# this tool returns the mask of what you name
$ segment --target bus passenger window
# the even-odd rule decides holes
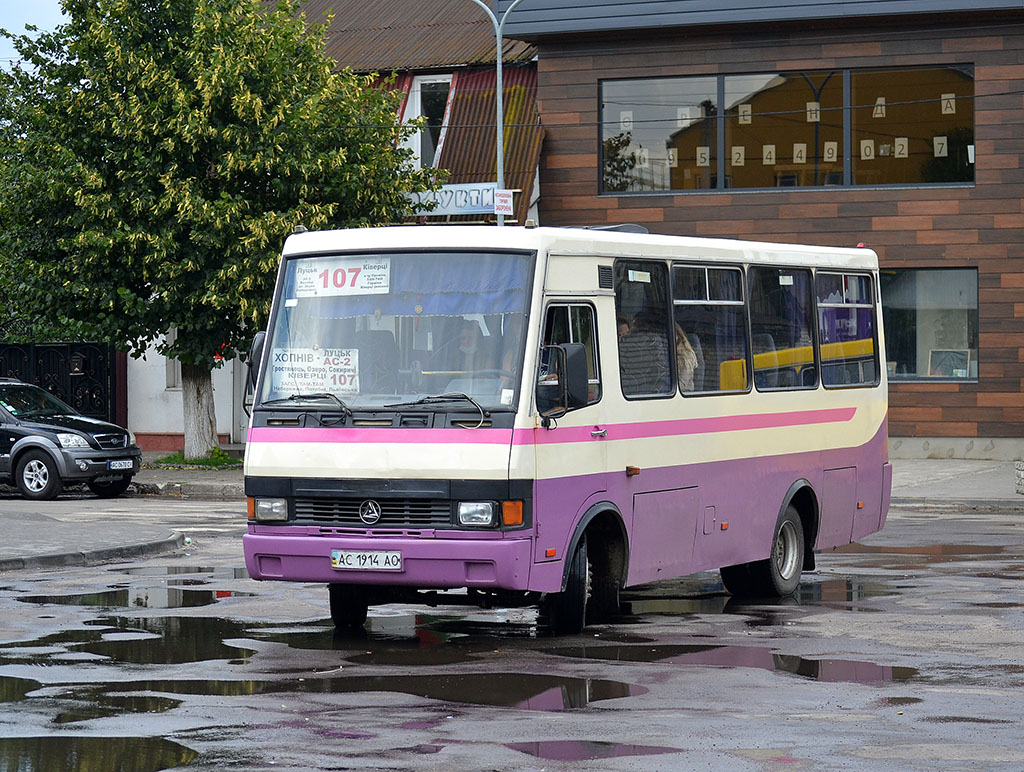
[[[866,275],[820,272],[816,276],[820,357],[823,383],[826,387],[841,386],[873,385],[879,382],[874,324],[874,308],[871,278]]]
[[[588,371],[588,404],[593,404],[601,399],[601,385],[594,311],[592,306],[583,304],[553,305],[548,307],[542,341],[543,345],[555,345],[565,343],[582,343],[586,348]],[[543,378],[548,364],[542,359],[538,378]]]
[[[812,388],[817,385],[813,340],[812,275],[808,269],[764,267],[758,266],[749,268],[751,325],[752,335],[751,341],[754,383],[757,390],[776,389]]]
[[[666,266],[661,263],[619,260],[615,265],[615,287],[617,322],[620,328],[618,339],[621,389],[626,398],[665,396],[675,393],[673,358],[670,354],[671,332],[668,299],[668,279]]]
[[[677,355],[680,366],[684,359],[695,360],[692,383],[685,372],[680,373],[679,388],[684,393],[744,391],[748,389],[748,348],[746,314],[744,302],[742,272],[737,268],[675,264],[673,268],[673,302]],[[679,342],[683,337],[693,352],[691,356]]]

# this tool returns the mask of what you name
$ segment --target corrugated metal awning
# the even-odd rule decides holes
[[[455,93],[445,143],[437,166],[450,171],[448,184],[492,182],[496,179],[496,135],[495,116],[496,71],[491,68],[461,73]],[[515,194],[515,221],[521,224],[525,222],[533,189],[544,133],[537,108],[536,95],[537,74],[535,64],[503,68],[504,164],[506,188],[521,191]]]
[[[482,10],[469,0],[336,0],[305,0],[300,7],[310,22],[322,22],[327,14],[333,14],[326,37],[327,53],[343,67],[349,67],[358,72],[389,72],[397,70],[424,70],[495,63],[496,45],[493,25]],[[528,62],[535,57],[535,48],[525,42],[503,39],[503,61],[508,64]]]

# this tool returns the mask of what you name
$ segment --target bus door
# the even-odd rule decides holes
[[[605,491],[605,472],[607,468],[607,430],[602,422],[606,419],[601,409],[602,387],[599,353],[597,304],[588,300],[549,300],[545,308],[541,342],[543,346],[571,343],[583,343],[587,355],[588,377],[588,405],[572,411],[554,421],[549,428],[536,429],[536,500],[537,524],[536,561],[561,559],[571,536],[572,521],[585,503]],[[543,347],[539,363],[538,380],[547,377],[547,362]],[[544,405],[538,405],[538,411],[543,411]]]

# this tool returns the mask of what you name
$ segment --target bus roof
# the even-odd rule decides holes
[[[877,270],[877,256],[871,249],[849,248],[606,231],[582,228],[562,228],[507,226],[499,233],[494,226],[411,225],[303,232],[288,236],[283,251],[284,256],[345,252],[410,251],[453,249],[545,251],[550,254],[596,257],[618,257],[789,264]]]

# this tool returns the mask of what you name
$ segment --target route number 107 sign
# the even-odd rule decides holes
[[[389,292],[390,284],[390,258],[328,258],[302,261],[296,266],[294,297],[321,297],[374,294],[385,294]]]

